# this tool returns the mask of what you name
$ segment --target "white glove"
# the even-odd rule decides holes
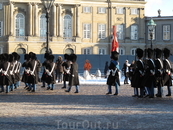
[[[13,73],[14,72],[10,71],[10,75],[13,75]]]
[[[5,71],[2,72],[4,73],[2,74],[7,75],[7,72]]]

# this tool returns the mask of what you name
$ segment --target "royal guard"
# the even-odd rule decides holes
[[[42,83],[42,86],[41,86],[43,89],[46,85],[46,81],[45,83],[47,74],[45,70],[45,66],[48,62],[49,60],[49,56],[50,54],[49,53],[45,53],[44,56],[45,61],[42,63],[43,71],[41,79]]]
[[[133,97],[141,97],[141,99],[144,95],[144,86],[142,84],[143,79],[144,75],[144,63],[142,59],[143,57],[143,50],[139,48],[137,48],[136,51],[136,55],[138,60],[135,62],[134,71],[133,76],[131,81],[131,83],[132,81],[131,86],[134,87],[134,93]],[[140,94],[139,96],[138,88],[140,88]]]
[[[25,87],[24,88],[28,90],[29,88],[28,80],[30,73],[30,69],[28,65],[30,60],[29,54],[25,54],[24,56],[24,60],[25,60],[23,64],[22,63],[22,67],[24,67],[24,72],[23,72],[21,81],[25,83]]]
[[[111,86],[115,86],[115,91],[114,95],[118,95],[119,91],[120,82],[119,75],[119,71],[120,71],[118,59],[119,57],[119,53],[117,51],[113,51],[112,53],[111,51],[111,61],[109,67],[109,72],[107,80],[108,90],[109,91],[105,94],[109,95],[107,94],[112,94],[112,91]]]
[[[78,64],[76,63],[77,57],[75,54],[71,54],[70,57],[70,67],[69,82],[69,86],[67,90],[66,91],[66,92],[70,92],[72,86],[75,86],[76,88],[76,89],[75,93],[79,93],[79,83],[78,68]]]
[[[164,48],[163,51],[164,56],[163,65],[163,82],[164,86],[167,86],[168,92],[169,93],[165,96],[171,96],[171,88],[172,84],[171,71],[172,71],[170,61],[168,59],[170,55],[170,50],[166,48]]]
[[[162,50],[158,48],[157,48],[154,50],[155,54],[155,61],[154,59],[155,67],[155,86],[158,90],[158,93],[155,95],[158,97],[162,97],[163,89],[162,90],[163,84],[163,64],[161,58],[162,54]]]
[[[27,90],[30,91],[35,92],[36,90],[36,85],[38,82],[38,77],[37,73],[38,75],[37,71],[38,63],[36,59],[36,54],[32,52],[29,53],[30,60],[28,64],[28,66],[30,73],[29,71],[30,74],[28,78],[29,89]]]
[[[70,64],[69,57],[71,57],[67,54],[64,54],[64,58],[65,60],[62,65],[63,67],[63,85],[62,89],[65,89],[66,87],[66,82],[69,81],[69,77],[70,67],[69,69],[70,65],[69,62]]]
[[[155,79],[155,64],[152,58],[153,58],[153,50],[149,48],[147,49],[147,53],[148,59],[146,61],[146,65],[144,66],[146,66],[144,78],[142,84],[145,88],[146,86],[149,94],[149,98],[154,98],[154,93]]]
[[[47,90],[50,90],[48,89],[53,90],[54,89],[54,85],[56,82],[55,74],[55,70],[56,64],[54,62],[54,55],[49,55],[49,58],[47,59],[49,59],[47,63],[48,64],[43,65],[45,66],[46,78],[45,82],[48,84]]]

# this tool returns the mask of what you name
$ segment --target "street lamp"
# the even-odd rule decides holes
[[[151,41],[151,48],[152,50],[153,38],[154,31],[156,24],[153,20],[152,17],[149,22],[147,24],[149,31],[149,33]]]
[[[43,4],[46,11],[46,18],[47,22],[46,20],[47,24],[47,28],[46,37],[47,35],[46,40],[46,53],[50,53],[49,48],[49,18],[50,18],[49,14],[51,7],[53,4],[55,0],[41,0],[41,1]]]

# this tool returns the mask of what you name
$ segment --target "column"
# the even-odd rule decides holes
[[[53,16],[52,14],[53,18],[53,22],[52,20],[53,24],[53,28],[52,33],[53,31],[53,36],[54,36],[58,35],[56,33],[56,26],[57,28],[56,24],[57,26],[56,21],[57,20],[56,13],[56,4],[53,4]]]
[[[79,19],[79,13],[78,9],[80,5],[76,5],[76,37],[79,37],[78,33],[79,35],[78,31],[79,33],[79,27],[78,29],[79,25],[78,27]]]
[[[38,16],[38,5],[39,4],[35,3],[34,16],[34,36],[38,36],[38,22],[39,24],[38,19],[39,19]]]
[[[10,36],[14,36],[14,31],[13,33],[14,27],[14,19],[13,15],[14,7],[14,2],[10,2],[10,23],[11,21],[10,26]]]
[[[61,11],[62,5],[60,4],[58,4],[58,33],[57,33],[59,38],[60,36],[61,38],[61,31],[60,33],[61,23]]]
[[[29,19],[28,23],[29,21],[28,28],[28,34],[29,36],[33,36],[32,29],[33,25],[32,27],[32,4],[30,3],[28,3],[28,14],[29,16],[28,15]]]

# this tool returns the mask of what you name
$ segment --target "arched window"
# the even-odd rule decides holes
[[[136,48],[132,48],[130,53],[131,55],[135,55]]]
[[[17,37],[20,37],[25,36],[25,17],[22,13],[18,13],[16,16],[15,22],[16,20],[15,25],[15,32]]]
[[[17,51],[18,54],[26,54],[26,50],[23,48],[18,48]]]
[[[72,35],[72,19],[70,15],[65,15],[63,20],[64,24],[63,31],[63,37],[68,40],[71,39]]]
[[[46,52],[46,48],[42,48],[40,52],[40,54],[45,54]],[[49,47],[49,51],[51,55],[52,53],[52,51]]]
[[[46,37],[47,26],[46,21],[46,14],[42,14],[40,17],[40,37],[44,37],[42,38]]]
[[[119,55],[125,55],[125,52],[124,48],[119,48]]]
[[[70,48],[69,48],[65,50],[65,54],[74,54],[74,50]]]

